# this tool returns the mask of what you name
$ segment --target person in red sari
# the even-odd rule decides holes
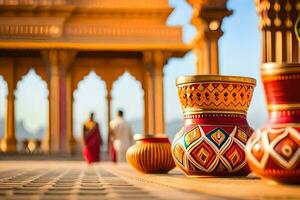
[[[90,116],[89,120],[84,124],[83,131],[84,146],[83,149],[83,155],[86,161],[90,164],[94,162],[99,162],[100,160],[100,148],[102,144],[102,139],[98,123],[94,121],[94,113],[91,113]]]

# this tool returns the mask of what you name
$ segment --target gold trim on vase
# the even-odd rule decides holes
[[[284,110],[289,110],[300,109],[300,103],[298,104],[270,104],[268,105],[268,109],[269,111]]]
[[[261,72],[263,76],[267,76],[278,75],[294,73],[300,73],[300,63],[284,63],[280,64],[276,63],[264,63],[261,67]],[[265,79],[265,77],[262,78]]]
[[[231,82],[241,83],[245,84],[256,85],[256,81],[254,78],[237,76],[229,76],[211,75],[193,75],[189,76],[181,76],[176,79],[176,85],[182,85],[194,83],[203,82],[228,82],[233,83]]]
[[[270,75],[263,75],[263,77],[262,78],[264,82],[269,81],[284,81],[295,80],[299,80],[300,78],[300,71],[298,72],[292,72],[288,74],[286,72],[286,74]]]
[[[200,109],[196,110],[192,108],[190,112],[189,110],[183,111],[184,116],[188,115],[201,114],[224,114],[224,115],[228,114],[230,115],[234,114],[239,115],[246,115],[247,113],[247,111],[241,111],[225,110],[226,109],[222,110],[218,109],[212,110],[208,110],[204,109],[206,110]]]
[[[163,134],[146,134],[148,135],[144,134],[135,134],[134,136],[134,140],[150,139],[153,139],[158,138],[163,139],[168,138],[167,135]]]

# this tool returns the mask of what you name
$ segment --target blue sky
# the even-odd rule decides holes
[[[260,59],[260,35],[258,29],[258,19],[254,5],[253,0],[229,0],[228,7],[234,11],[234,14],[230,17],[225,18],[222,28],[224,34],[219,42],[220,52],[220,60],[221,74],[228,75],[250,76],[259,80],[255,91],[254,98],[249,111],[248,118],[251,125],[255,128],[257,128],[266,122],[267,116],[264,95],[259,73]],[[23,120],[26,129],[30,131],[35,131],[41,127],[47,125],[48,104],[47,99],[48,93],[46,85],[32,70],[19,84],[15,93],[17,99],[16,104],[16,116],[17,120]],[[96,111],[96,116],[102,127],[103,131],[107,130],[106,109],[106,99],[105,83],[92,72],[84,80],[79,83],[78,88],[74,94],[75,101],[74,106],[74,126],[76,135],[80,135],[82,123],[88,117],[88,113],[92,111]],[[165,77],[164,83],[165,97],[165,115],[166,121],[176,120],[181,118],[181,112],[177,96],[177,90],[175,86],[175,81],[176,77],[195,73],[195,59],[192,52],[187,54],[184,58],[171,59],[165,67],[164,71]],[[113,99],[112,104],[112,113],[118,108],[124,108],[127,120],[139,119],[143,117],[143,93],[140,83],[133,78],[130,74],[126,73],[114,84],[112,94]],[[179,25],[183,26],[184,38],[182,39],[186,42],[191,41],[196,33],[194,27],[189,24],[192,8],[183,0],[170,0],[170,5],[175,9],[168,21],[168,25]],[[2,117],[5,112],[5,95],[7,91],[5,83],[0,77],[0,113]]]

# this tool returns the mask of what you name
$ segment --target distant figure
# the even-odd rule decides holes
[[[84,124],[83,131],[83,137],[84,141],[83,154],[86,161],[90,164],[94,162],[99,162],[100,160],[100,147],[102,144],[102,139],[98,123],[94,121],[94,113],[91,113],[90,116],[89,120]]]
[[[125,121],[123,116],[123,112],[124,111],[120,110],[116,112],[116,118],[112,121],[110,123],[111,136],[113,141],[113,146],[116,152],[116,158],[117,162],[122,162],[126,161],[126,152],[129,147],[130,147],[132,139],[132,133],[130,125]]]

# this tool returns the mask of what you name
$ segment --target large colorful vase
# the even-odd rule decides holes
[[[134,139],[136,140],[136,144],[135,144],[128,149],[126,154],[127,160],[131,166],[140,172],[145,173],[166,173],[175,167],[175,164],[172,157],[171,150],[171,145],[166,135],[158,134],[156,135],[135,135]]]
[[[255,79],[243,77],[204,75],[198,75],[192,76],[178,77],[177,82],[178,92],[184,118],[184,126],[176,135],[172,145],[172,153],[177,166],[183,170],[189,176],[200,176],[204,175],[219,176],[235,175],[240,176],[247,175],[249,171],[245,156],[245,145],[253,130],[249,126],[246,119],[246,114],[252,98],[254,88],[256,83]]]
[[[257,174],[263,177],[275,180],[279,182],[294,183],[300,183],[300,64],[283,64],[267,63],[262,66],[262,76],[268,105],[269,119],[269,124],[265,127],[257,130],[249,140],[247,144],[247,157],[251,170]]]

